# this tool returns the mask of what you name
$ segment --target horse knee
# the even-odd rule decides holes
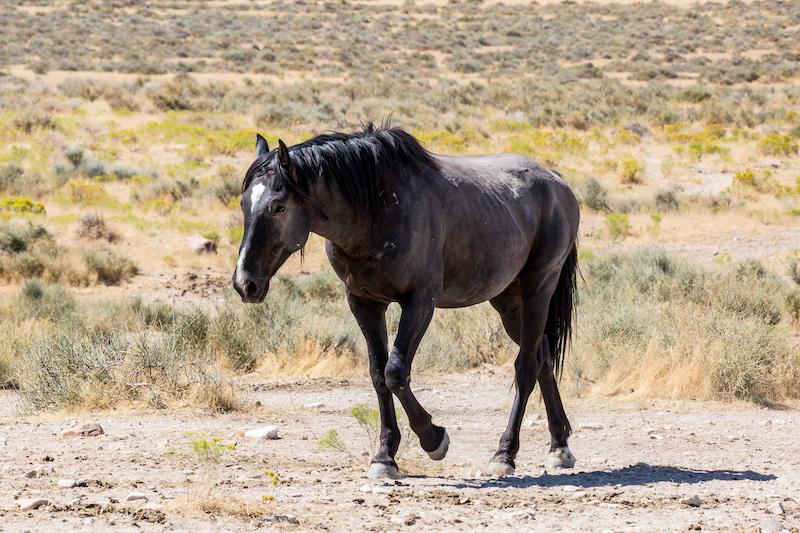
[[[405,390],[410,381],[410,371],[397,352],[394,349],[387,362],[384,373],[384,378],[386,386],[393,394],[398,394]]]

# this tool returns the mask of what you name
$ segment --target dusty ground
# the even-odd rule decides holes
[[[368,461],[369,439],[349,413],[352,406],[374,401],[367,377],[326,380],[280,381],[253,380],[246,385],[249,408],[243,413],[212,416],[181,410],[150,412],[128,411],[30,416],[18,415],[15,395],[7,392],[1,401],[0,451],[0,531],[156,531],[318,530],[422,530],[607,530],[611,531],[754,530],[777,525],[800,532],[800,411],[699,403],[635,404],[604,399],[566,399],[575,432],[570,444],[579,461],[575,470],[545,472],[541,465],[548,439],[540,403],[532,400],[528,414],[541,418],[524,429],[516,476],[497,479],[475,476],[491,455],[513,399],[505,369],[453,376],[422,376],[415,379],[417,395],[452,436],[451,452],[441,464],[426,459],[414,438],[406,438],[399,463],[409,476],[398,482],[373,482],[363,477]],[[220,436],[238,445],[215,462],[201,461],[192,451],[188,431]],[[61,432],[79,422],[100,422],[107,434],[96,437],[64,437]],[[278,425],[281,440],[255,441],[243,437],[243,430],[267,424]],[[318,440],[333,427],[349,450],[319,449]],[[46,498],[51,504],[32,511],[20,511],[19,504],[30,498]],[[86,487],[58,488],[58,479],[87,480]],[[26,479],[25,471],[45,465],[45,474]],[[133,490],[143,493],[146,500],[124,501]],[[265,469],[277,471],[281,481],[274,487]],[[770,514],[769,507],[780,501],[786,513]],[[682,501],[697,494],[699,507]]]

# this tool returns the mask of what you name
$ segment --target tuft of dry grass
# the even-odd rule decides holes
[[[586,282],[583,287],[576,346],[566,364],[577,391],[650,397],[709,399],[742,399],[765,403],[796,397],[800,378],[800,358],[788,341],[793,325],[783,306],[783,299],[791,289],[756,261],[742,263],[722,273],[712,273],[692,265],[674,260],[663,252],[649,251],[591,259],[582,265]]]
[[[261,518],[266,516],[275,514],[275,508],[268,503],[260,502],[247,502],[235,497],[227,496],[213,496],[209,494],[205,496],[193,496],[185,501],[182,506],[183,509],[190,512],[198,512],[213,515],[229,515],[244,518]]]
[[[104,240],[110,243],[114,243],[119,239],[119,235],[108,226],[104,218],[98,214],[91,213],[81,216],[76,234],[79,238],[89,240]]]

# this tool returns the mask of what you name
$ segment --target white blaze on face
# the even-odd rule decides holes
[[[239,255],[236,270],[237,283],[241,286],[243,286],[245,281],[244,278],[244,261],[248,251],[248,247],[246,243],[241,249]],[[250,199],[251,203],[250,211],[251,209],[251,215],[255,213],[257,205],[266,189],[265,185],[259,183],[252,186]]]
[[[259,183],[260,184],[256,184],[252,187],[251,196],[251,214],[255,213],[256,207],[266,188],[264,185]]]
[[[245,282],[244,277],[244,259],[247,253],[247,245],[245,244],[241,249],[239,255],[237,263],[236,272],[236,279],[238,287],[243,287]]]

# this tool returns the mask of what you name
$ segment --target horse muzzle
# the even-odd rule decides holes
[[[241,298],[243,303],[262,303],[266,296],[269,288],[269,279],[264,277],[261,278],[244,273],[235,272],[233,278],[233,286]]]

